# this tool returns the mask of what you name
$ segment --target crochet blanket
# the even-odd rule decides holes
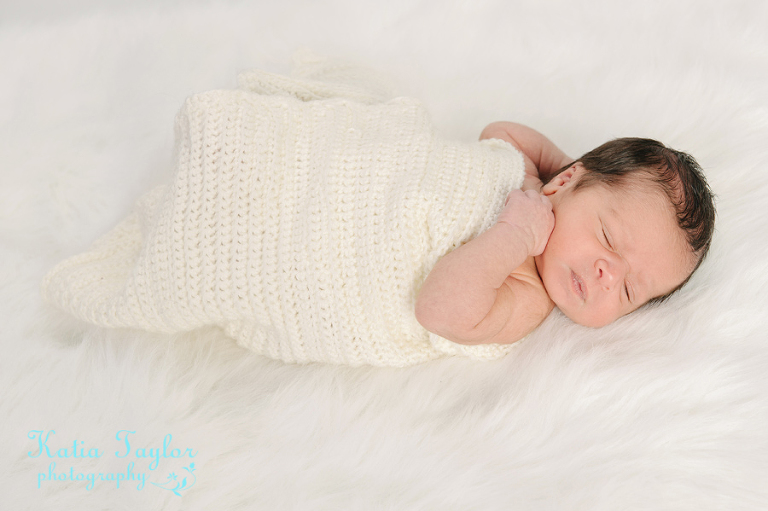
[[[492,225],[510,189],[522,185],[523,158],[513,146],[499,140],[465,143],[445,141],[436,136],[425,108],[416,100],[402,97],[386,100],[359,85],[295,79],[254,70],[239,77],[239,90],[218,90],[195,95],[186,101],[176,119],[175,175],[172,183],[150,191],[139,200],[133,213],[84,253],[61,263],[44,279],[43,292],[48,299],[83,320],[108,327],[132,327],[161,332],[177,332],[218,324],[241,345],[285,362],[328,362],[355,365],[406,366],[452,353],[492,359],[506,354],[512,346],[460,346],[427,332],[417,322],[412,310],[418,288],[438,258]]]

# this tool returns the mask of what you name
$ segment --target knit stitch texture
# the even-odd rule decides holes
[[[186,100],[176,119],[175,171],[173,181],[149,192],[139,199],[132,214],[85,252],[58,264],[43,281],[44,297],[79,318],[101,326],[138,328],[160,332],[179,332],[216,324],[244,347],[285,362],[325,362],[354,365],[409,366],[451,353],[486,359],[504,356],[514,345],[461,346],[429,333],[414,318],[414,301],[421,284],[438,258],[492,226],[509,191],[523,184],[523,156],[507,142],[495,140],[467,143],[446,141],[436,135],[423,104],[405,96],[389,99],[358,85],[285,77],[254,70],[239,77],[239,89],[211,91],[193,96]]]

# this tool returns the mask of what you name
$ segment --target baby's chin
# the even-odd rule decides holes
[[[585,313],[584,309],[577,311],[570,311],[567,307],[561,306],[555,301],[555,304],[561,312],[573,322],[582,326],[593,328],[600,328],[613,322],[616,319],[595,318]]]

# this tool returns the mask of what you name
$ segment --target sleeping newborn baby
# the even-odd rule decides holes
[[[573,162],[545,137],[526,126],[502,122],[489,125],[480,138],[499,137],[523,151],[528,179],[521,190],[512,191],[495,225],[477,237],[440,259],[421,289],[416,306],[416,316],[425,328],[456,343],[512,343],[530,333],[556,306],[576,323],[592,327],[604,326],[650,302],[664,300],[685,284],[707,253],[713,232],[715,212],[712,194],[697,163],[690,155],[670,149],[655,140],[635,138],[617,139],[600,146]],[[547,184],[536,183],[540,171]]]
[[[206,92],[187,99],[177,116],[173,180],[142,195],[132,213],[88,250],[57,265],[43,280],[43,294],[48,300],[81,319],[104,327],[124,327],[171,333],[217,325],[243,347],[285,362],[324,362],[355,365],[408,366],[450,354],[491,360],[505,355],[556,307],[577,323],[602,326],[681,287],[704,257],[712,235],[714,212],[711,195],[694,159],[646,139],[622,139],[606,144],[573,162],[536,131],[511,123],[492,123],[475,143],[453,142],[438,137],[421,102],[408,98],[388,98],[369,75],[353,67],[309,59],[292,78],[255,70],[239,76],[239,89]]]

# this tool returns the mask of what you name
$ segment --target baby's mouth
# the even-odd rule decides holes
[[[575,292],[581,299],[581,300],[585,302],[587,293],[583,281],[572,270],[571,275],[571,282]]]

